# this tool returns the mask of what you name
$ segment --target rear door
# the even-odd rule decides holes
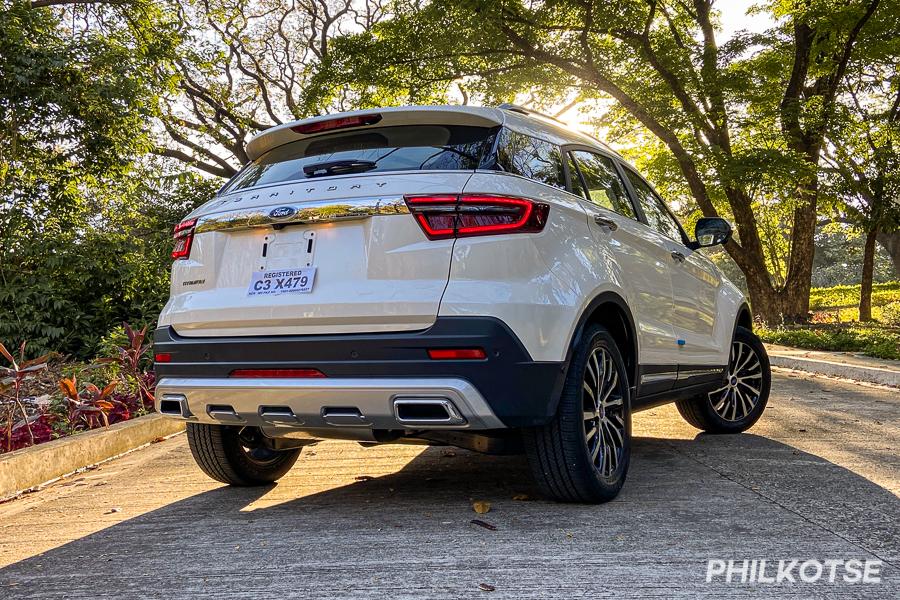
[[[428,240],[406,206],[404,194],[459,194],[491,145],[495,131],[486,127],[423,124],[368,129],[314,136],[276,147],[260,157],[237,176],[219,196],[187,218],[195,223],[187,258],[173,262],[171,298],[160,318],[160,325],[171,325],[184,336],[233,336],[375,332],[425,329],[435,321],[441,296],[447,284],[453,240]]]
[[[636,210],[630,199],[612,158],[585,148],[571,147],[567,151],[573,192],[584,197],[592,231],[598,243],[611,252],[610,263],[618,265],[625,287],[632,293],[629,302],[638,332],[640,353],[639,362],[643,365],[662,365],[670,361],[675,342],[671,319],[673,305],[670,267],[657,235],[637,220]],[[665,379],[662,386],[671,385],[671,381]]]
[[[716,345],[715,329],[716,325],[718,289],[721,283],[721,279],[711,261],[701,253],[686,247],[687,238],[679,223],[664,202],[640,176],[625,166],[625,171],[639,200],[643,212],[650,227],[660,234],[658,240],[663,254],[667,255],[667,260],[672,274],[673,294],[673,311],[671,315],[671,323],[678,341],[677,362],[681,365],[716,365],[722,352]]]

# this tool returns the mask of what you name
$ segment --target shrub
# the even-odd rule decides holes
[[[841,327],[800,328],[792,329],[788,328],[768,329],[761,327],[755,329],[764,342],[815,350],[858,352],[878,358],[891,359],[900,359],[900,333],[876,326],[847,326]]]
[[[885,324],[894,327],[900,327],[900,301],[894,301],[882,306],[880,314],[880,321]]]
[[[26,361],[23,343],[17,359],[0,343],[0,353],[11,365],[0,369],[0,453],[15,450],[77,432],[106,426],[147,413],[154,407],[155,375],[149,370],[151,343],[145,343],[147,326],[137,331],[124,322],[122,329],[124,340],[121,346],[110,346],[110,353],[116,356],[100,358],[93,364],[54,362],[52,369],[48,369],[49,355]],[[53,382],[57,389],[48,395],[47,382]]]

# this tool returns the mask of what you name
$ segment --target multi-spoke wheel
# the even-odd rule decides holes
[[[743,327],[738,327],[732,345],[725,379],[722,385],[708,394],[678,401],[677,406],[683,417],[694,426],[711,433],[734,433],[746,430],[759,419],[767,403],[771,381],[770,365],[765,349],[757,336]]]
[[[759,401],[762,387],[763,373],[761,360],[751,346],[743,341],[735,340],[732,345],[725,385],[709,393],[709,400],[717,414],[727,421],[738,421],[750,414]]]
[[[196,462],[207,475],[216,480],[233,485],[248,486],[270,483],[280,478],[293,466],[300,454],[300,449],[275,450],[265,444],[262,434],[257,427],[237,427],[191,423],[187,423],[187,435],[190,448]]]
[[[604,502],[616,497],[624,482],[630,458],[631,420],[628,378],[620,351],[610,334],[601,326],[592,326],[584,332],[581,342],[574,352],[556,415],[547,425],[527,430],[525,434],[526,451],[537,482],[544,494],[561,501],[589,502]]]
[[[624,450],[626,432],[623,395],[618,374],[609,351],[602,347],[598,347],[593,350],[587,363],[583,380],[583,409],[585,437],[593,466],[605,477],[611,477],[617,469]]]

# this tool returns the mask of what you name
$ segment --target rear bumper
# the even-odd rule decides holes
[[[343,379],[194,379],[165,377],[157,387],[157,410],[167,416],[174,416],[201,423],[246,425],[314,430],[334,428],[364,428],[390,430],[407,429],[496,429],[505,427],[474,387],[462,379]]]
[[[331,335],[198,338],[180,337],[170,326],[156,329],[155,352],[171,354],[171,362],[157,364],[157,409],[165,414],[202,422],[318,429],[362,427],[373,429],[493,429],[544,424],[554,414],[565,376],[564,363],[534,362],[513,332],[502,322],[492,317],[441,317],[428,329],[416,332]],[[315,368],[326,375],[325,379],[230,379],[231,371],[250,368]],[[448,419],[403,419],[396,406],[409,398],[439,404],[446,399]],[[466,348],[481,347],[488,353],[485,360],[430,360],[427,348]]]

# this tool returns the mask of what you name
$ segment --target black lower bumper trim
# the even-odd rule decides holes
[[[414,332],[326,335],[243,337],[182,337],[170,327],[161,327],[155,331],[155,352],[171,354],[171,362],[155,364],[156,377],[205,378],[227,377],[236,369],[284,368],[314,368],[333,378],[455,377],[467,380],[481,393],[495,414],[508,427],[532,426],[546,423],[555,412],[565,376],[565,362],[534,362],[515,334],[499,319],[488,317],[439,317],[430,329]],[[430,348],[476,348],[483,348],[488,356],[482,360],[431,360],[426,351]]]

